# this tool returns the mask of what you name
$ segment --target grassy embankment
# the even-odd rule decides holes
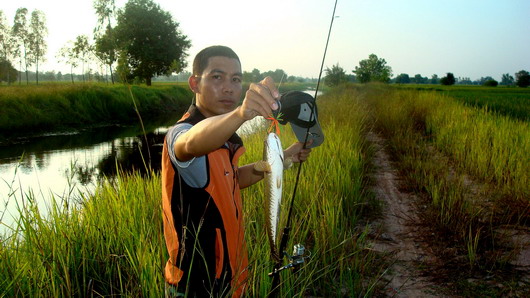
[[[23,295],[44,296],[109,295],[149,296],[161,297],[163,289],[162,271],[167,257],[162,234],[159,175],[153,173],[150,178],[141,179],[138,174],[122,175],[112,183],[101,185],[93,196],[78,198],[56,198],[56,203],[52,204],[49,219],[40,217],[30,194],[26,198],[27,205],[21,206],[23,214],[13,236],[2,239],[0,250],[0,295],[15,296]],[[282,272],[281,296],[289,296],[306,294],[332,296],[341,293],[356,296],[360,293],[371,294],[376,288],[376,281],[383,271],[372,253],[365,249],[365,234],[353,229],[361,215],[369,212],[373,207],[363,189],[366,166],[364,155],[365,145],[361,138],[366,118],[365,110],[346,93],[320,97],[320,118],[327,139],[323,145],[312,153],[311,160],[304,165],[296,199],[290,248],[294,243],[303,242],[312,255],[300,273]],[[264,226],[265,218],[261,185],[244,190],[244,207],[251,271],[249,290],[250,296],[264,296],[270,289],[270,279],[267,275],[272,268]],[[245,140],[248,151],[243,162],[256,160],[261,156],[262,142],[265,132],[261,131]],[[288,202],[292,190],[296,168],[286,172],[284,202]],[[285,146],[293,140],[288,127],[281,136]],[[71,201],[82,201],[78,205]]]
[[[530,223],[530,186],[529,182],[530,162],[530,126],[528,122],[491,112],[484,108],[470,108],[449,97],[453,91],[445,93],[391,89],[383,86],[372,86],[367,100],[374,110],[373,114],[378,128],[388,139],[394,155],[410,189],[422,194],[427,207],[424,214],[425,221],[429,223],[440,246],[451,248],[440,255],[445,261],[443,265],[448,279],[457,283],[460,293],[488,288],[488,295],[503,295],[514,289],[518,282],[518,276],[508,263],[517,253],[517,249],[510,248],[510,239],[502,232],[505,227],[527,227]],[[467,282],[468,278],[477,278],[488,275],[490,280],[472,284]],[[515,105],[512,110],[502,113],[517,115],[522,113]],[[481,101],[484,90],[477,88],[476,101]],[[472,90],[468,89],[466,93],[470,103],[472,96]],[[505,95],[504,101],[511,101],[510,92]],[[530,103],[528,99],[522,110],[528,110]],[[518,92],[528,98],[529,90]],[[500,282],[504,287],[496,287]]]
[[[64,84],[50,84],[35,86],[5,86],[0,88],[0,137],[29,132],[40,132],[54,130],[65,130],[87,126],[123,123],[134,123],[139,120],[135,110],[135,103],[142,117],[149,118],[158,117],[169,112],[180,111],[188,105],[193,95],[185,85],[155,85],[151,87],[134,86],[130,87],[125,85],[83,84],[68,85]],[[136,102],[132,101],[129,87],[134,96]]]

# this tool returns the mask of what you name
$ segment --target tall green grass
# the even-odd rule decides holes
[[[167,256],[162,230],[160,183],[159,176],[153,172],[149,177],[142,178],[139,174],[121,175],[114,180],[102,184],[93,195],[74,198],[57,198],[50,206],[49,217],[42,218],[30,194],[20,220],[12,235],[1,239],[0,250],[0,296],[97,296],[102,295],[163,297],[163,269]],[[282,271],[281,296],[369,296],[376,292],[378,280],[384,269],[367,245],[365,232],[355,229],[360,218],[375,207],[364,190],[366,163],[365,154],[366,146],[361,135],[366,126],[366,111],[350,92],[342,92],[319,97],[319,116],[326,138],[325,144],[313,150],[309,160],[304,164],[294,207],[289,254],[294,243],[304,243],[311,256],[298,273]],[[262,297],[270,292],[271,279],[268,275],[272,268],[265,228],[265,212],[262,185],[257,185],[243,190],[244,212],[246,219],[246,235],[251,266],[248,295]],[[261,159],[265,131],[244,138],[247,150],[241,163],[252,162]],[[289,203],[296,173],[294,168],[286,172],[284,183],[284,204]],[[281,138],[285,147],[295,140],[289,128],[284,128]],[[288,212],[283,208],[283,217]]]
[[[373,207],[364,192],[364,175],[366,168],[366,161],[364,157],[365,145],[362,134],[366,124],[366,111],[351,93],[341,92],[319,98],[319,117],[326,139],[322,146],[314,149],[308,161],[302,165],[302,173],[295,200],[291,235],[288,247],[290,254],[295,243],[303,243],[312,255],[305,267],[298,273],[283,272],[282,277],[281,296],[307,295],[334,296],[343,293],[354,296],[372,293],[379,268],[370,267],[375,257],[363,250],[366,245],[364,233],[355,233],[354,229],[363,211]],[[268,258],[269,250],[264,226],[266,213],[264,209],[262,184],[243,192],[246,213],[252,216],[246,218],[252,221],[247,227],[248,242],[255,244],[250,247],[250,254],[254,269],[251,276],[252,292],[251,296],[265,296],[270,289],[270,277],[266,275],[272,270],[273,262]],[[262,146],[256,146],[266,137],[264,132],[249,137],[246,142],[251,144],[243,159],[250,162],[262,158]],[[285,172],[282,215],[286,215],[295,180],[296,167]],[[295,140],[289,128],[282,131],[281,138],[285,148]]]
[[[158,116],[163,113],[179,111],[188,105],[192,96],[188,88],[183,86],[167,85],[153,86],[149,88],[138,86],[91,84],[65,85],[58,84],[54,85],[30,86],[12,86],[0,88],[0,135],[10,134],[30,131],[40,131],[75,126],[123,123],[132,123],[138,120],[128,88],[131,88],[136,100],[139,112],[146,118]]]
[[[160,182],[157,176],[145,179],[138,174],[119,176],[116,183],[105,183],[91,197],[69,198],[52,198],[46,219],[42,217],[31,193],[24,198],[27,203],[21,209],[21,215],[18,224],[11,235],[2,239],[0,249],[0,296],[10,296],[61,297],[102,295],[159,296],[163,288],[161,265],[164,261],[163,238],[161,231]]]

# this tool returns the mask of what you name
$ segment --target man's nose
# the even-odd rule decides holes
[[[230,81],[231,80],[228,80],[223,83],[223,90],[221,90],[225,93],[227,93],[232,94],[234,91],[233,87]]]

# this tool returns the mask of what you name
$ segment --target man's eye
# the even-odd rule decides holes
[[[237,77],[234,77],[233,80],[233,82],[241,83],[241,78]]]
[[[212,77],[217,80],[221,79],[221,75],[213,75]]]

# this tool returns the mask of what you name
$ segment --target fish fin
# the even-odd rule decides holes
[[[259,160],[261,161],[256,162],[253,167],[254,169],[255,170],[259,172],[270,172],[272,171],[271,166],[267,161]]]
[[[293,163],[292,157],[288,157],[290,158],[286,158],[283,162],[283,166],[284,170],[288,169],[292,167]]]

